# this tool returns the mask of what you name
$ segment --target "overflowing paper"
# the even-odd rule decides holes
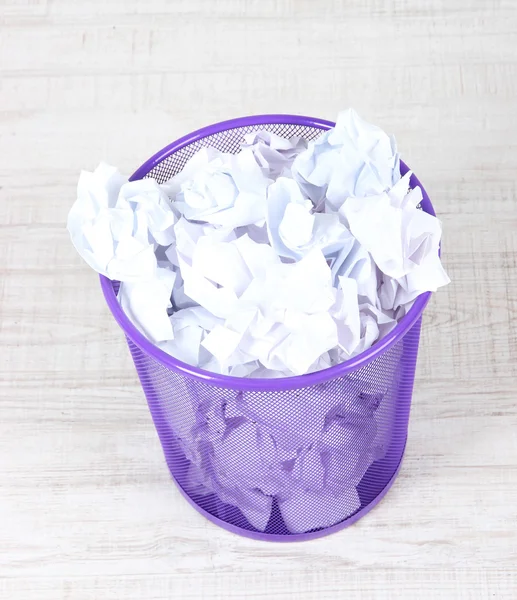
[[[79,253],[94,270],[114,280],[137,283],[150,280],[156,276],[157,262],[155,251],[158,245],[169,246],[174,242],[174,227],[178,215],[170,199],[156,182],[151,179],[130,182],[113,167],[101,163],[93,173],[83,172],[80,177],[77,190],[78,197],[69,213],[67,225],[74,245]]]
[[[178,359],[217,373],[245,377],[281,377],[299,375],[332,366],[365,350],[389,332],[422,292],[433,291],[449,282],[439,260],[440,221],[420,209],[421,189],[410,189],[410,172],[401,178],[395,140],[350,110],[341,113],[335,126],[310,143],[296,137],[287,139],[266,130],[245,135],[240,152],[229,154],[210,147],[201,148],[171,180],[160,184],[151,179],[130,182],[114,168],[102,163],[93,173],[82,173],[78,185],[78,199],[70,211],[68,226],[76,249],[95,270],[121,283],[119,299],[126,313],[148,338]]]

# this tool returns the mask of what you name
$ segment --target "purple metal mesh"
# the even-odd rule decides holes
[[[231,531],[262,540],[285,541],[308,539],[321,536],[351,524],[376,505],[388,490],[398,471],[404,451],[420,331],[421,315],[430,294],[423,294],[391,333],[368,351],[341,365],[305,376],[271,380],[241,379],[213,374],[182,363],[155,347],[138,332],[121,310],[116,298],[118,284],[101,276],[102,287],[109,306],[124,332],[156,426],[170,471],[183,495],[206,517]],[[237,152],[246,132],[266,129],[287,138],[297,134],[312,140],[334,123],[310,118],[286,115],[265,115],[224,122],[200,130],[175,142],[151,158],[133,175],[133,179],[151,176],[161,183],[181,170],[189,158],[202,146],[211,145],[228,152]],[[422,209],[435,214],[423,187]],[[421,185],[413,175],[412,186]]]

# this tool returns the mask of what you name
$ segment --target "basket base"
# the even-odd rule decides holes
[[[305,533],[285,535],[273,534],[250,530],[236,526],[221,519],[212,514],[196,503],[193,499],[182,487],[172,473],[172,478],[183,497],[201,514],[213,523],[233,533],[256,540],[275,542],[293,542],[306,541],[326,536],[341,530],[355,523],[375,507],[383,499],[390,489],[394,482],[400,470],[404,456],[405,446],[400,461],[393,475],[385,486],[371,502],[343,521],[329,527]]]

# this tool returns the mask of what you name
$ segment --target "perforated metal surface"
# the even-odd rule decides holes
[[[374,506],[387,490],[397,471],[404,452],[424,300],[410,326],[398,332],[390,345],[375,356],[356,361],[354,368],[303,387],[282,385],[281,381],[255,381],[252,385],[241,380],[209,374],[200,375],[180,368],[171,357],[164,358],[139,336],[119,312],[112,283],[105,280],[103,287],[111,309],[125,330],[133,359],[145,393],[170,471],[185,496],[208,517],[231,530],[260,539],[283,540],[305,539],[322,535],[351,523]],[[198,134],[192,142],[160,160],[154,157],[134,175],[140,177],[146,175],[163,182],[182,169],[187,160],[202,146],[211,145],[225,151],[236,152],[246,132],[267,129],[285,137],[301,135],[311,140],[321,134],[321,127],[296,123],[250,124],[251,117],[246,125],[204,136]],[[433,211],[429,203],[423,210]]]
[[[282,137],[289,138],[296,136],[303,137],[308,140],[315,139],[322,133],[321,129],[310,126],[280,123],[270,124],[251,124],[208,135],[189,144],[173,154],[153,168],[146,176],[156,179],[160,183],[164,182],[182,170],[188,160],[203,147],[212,146],[223,152],[234,153],[238,152],[246,134],[258,131],[266,130],[274,133]]]

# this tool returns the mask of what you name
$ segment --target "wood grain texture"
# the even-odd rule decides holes
[[[0,0],[0,598],[8,600],[317,599],[517,598],[517,116],[517,4],[512,0],[137,0]],[[207,522],[184,502],[171,482],[124,340],[103,302],[96,277],[72,250],[64,225],[80,168],[92,169],[102,158],[129,172],[166,143],[201,125],[247,113],[288,112],[331,118],[349,104],[396,136],[405,158],[423,181],[444,224],[443,259],[454,283],[433,299],[425,318],[406,458],[400,476],[385,501],[354,527],[332,536],[303,544],[265,544],[238,537]]]

